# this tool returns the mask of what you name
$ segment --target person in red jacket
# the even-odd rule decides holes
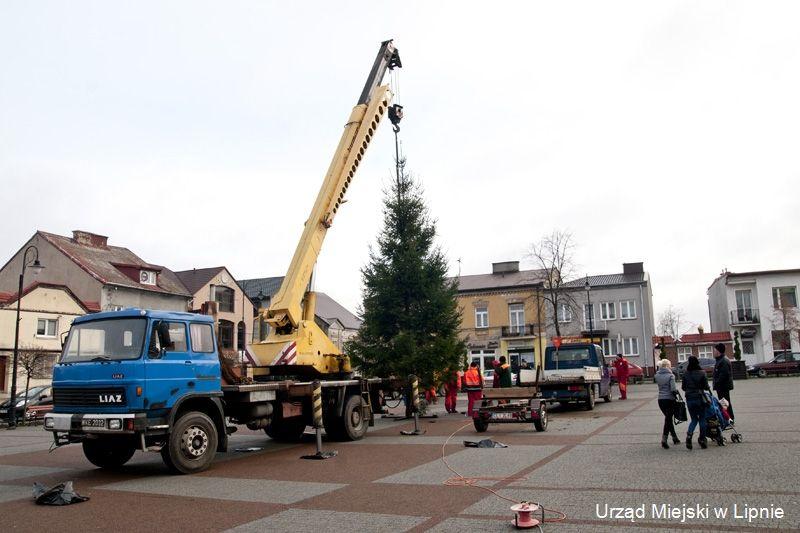
[[[448,413],[457,413],[457,394],[461,384],[461,377],[460,372],[452,371],[449,374],[449,378],[445,384],[446,391],[445,400],[445,408]]]
[[[624,358],[622,354],[618,353],[616,358],[613,363],[614,368],[616,369],[616,373],[620,394],[620,400],[627,400],[627,383],[629,375],[629,363]]]

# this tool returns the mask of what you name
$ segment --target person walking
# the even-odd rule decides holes
[[[727,410],[732,423],[735,419],[730,396],[730,391],[734,388],[732,374],[732,366],[725,354],[726,349],[724,344],[719,343],[715,345],[715,357],[716,361],[713,373],[713,388],[717,393],[718,399],[723,399],[727,400],[728,406]]]
[[[484,385],[482,376],[479,370],[477,362],[473,361],[464,375],[463,384],[464,382],[464,389],[467,393],[468,397],[468,408],[466,416],[470,417],[474,417],[475,412],[474,407],[476,401],[480,401],[482,397],[482,390]]]
[[[461,375],[456,371],[452,371],[448,372],[448,378],[445,384],[445,408],[448,413],[457,413],[457,394],[460,387]]]
[[[687,449],[692,450],[692,439],[694,430],[699,424],[700,430],[698,442],[703,449],[707,448],[706,437],[706,402],[705,391],[709,390],[708,381],[705,372],[701,367],[697,356],[689,356],[687,366],[682,381],[682,388],[685,392],[685,398],[686,404],[691,420],[687,429],[686,444]]]
[[[613,365],[616,370],[616,374],[621,400],[627,400],[627,383],[629,375],[629,363],[625,359],[621,353],[618,353],[616,358],[613,363]]]
[[[671,435],[674,445],[680,444],[680,440],[677,435],[675,429],[673,419],[676,401],[676,396],[678,392],[675,379],[671,369],[671,362],[667,359],[660,359],[657,364],[659,368],[655,375],[655,381],[658,386],[658,404],[661,411],[664,415],[664,422],[662,434],[661,446],[665,449],[669,449],[668,438]]]

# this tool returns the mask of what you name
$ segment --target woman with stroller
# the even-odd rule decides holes
[[[655,373],[655,380],[658,385],[658,404],[661,411],[664,415],[664,422],[662,434],[661,446],[665,449],[669,449],[668,438],[671,435],[674,445],[680,444],[680,440],[677,436],[673,421],[674,409],[675,411],[676,397],[678,392],[675,379],[671,369],[671,362],[667,359],[662,359],[658,361],[659,370]]]
[[[700,429],[698,442],[703,449],[707,448],[706,435],[706,399],[704,393],[710,389],[705,371],[700,366],[699,359],[695,356],[689,356],[688,363],[682,381],[682,388],[685,392],[685,398],[687,409],[691,418],[690,422],[687,429],[686,444],[687,449],[692,450],[692,438],[694,430],[699,423]]]

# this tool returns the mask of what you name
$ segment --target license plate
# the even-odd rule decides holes
[[[89,428],[105,428],[105,419],[90,418],[88,419],[82,419],[82,427]]]
[[[497,420],[510,420],[514,419],[513,413],[493,413],[491,418]]]

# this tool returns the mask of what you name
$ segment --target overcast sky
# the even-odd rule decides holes
[[[65,235],[77,228],[108,235],[110,244],[128,247],[145,260],[177,270],[225,264],[238,279],[284,274],[345,123],[382,40],[394,37],[405,67],[399,73],[399,102],[406,107],[401,137],[409,167],[421,183],[453,273],[474,274],[490,272],[492,261],[524,259],[530,244],[556,228],[573,233],[580,273],[620,273],[622,262],[643,261],[651,276],[657,314],[670,304],[684,309],[691,322],[708,324],[706,289],[723,268],[736,271],[800,267],[798,188],[800,177],[800,2],[648,1],[627,2],[146,2],[4,2],[0,4],[0,180],[3,210],[0,252],[2,264],[38,229]],[[318,265],[317,287],[355,311],[360,300],[360,272],[381,224],[382,193],[393,171],[393,137],[387,123],[375,139],[327,238]]]

